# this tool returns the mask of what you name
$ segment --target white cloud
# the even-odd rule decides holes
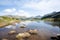
[[[29,13],[23,10],[18,10],[16,13],[16,15],[24,16],[29,17],[31,16]]]
[[[31,2],[24,5],[25,8],[31,8],[36,10],[40,10],[42,14],[42,15],[55,11],[60,11],[60,0],[43,0],[37,3],[35,2]]]
[[[6,9],[2,12],[12,13],[10,12],[15,12],[17,10],[14,8],[10,9]]]
[[[2,14],[5,15],[16,15],[23,16],[30,17],[32,15],[29,15],[29,13],[23,10],[17,10],[14,8],[10,9],[6,9],[2,11]]]
[[[60,11],[60,0],[2,0],[0,1],[0,5],[2,5],[2,9],[4,9],[5,8],[5,5],[7,8],[14,7],[12,9],[6,9],[3,11],[4,14],[3,15],[5,15],[5,14],[14,14],[14,15],[20,15],[20,16],[24,16],[25,15],[26,16],[27,15],[27,16],[31,16],[31,12],[33,16],[35,15],[38,14],[38,15],[44,15],[48,13],[53,12],[53,11]],[[24,10],[17,10],[15,8],[20,9],[20,8],[23,9],[24,8]],[[29,9],[33,9],[33,10],[29,10]],[[36,12],[35,10],[37,10]],[[30,11],[33,11],[33,12]],[[36,13],[36,14],[33,13]],[[4,6],[4,7],[3,6]],[[27,11],[26,11],[27,10]],[[35,11],[35,12],[34,11]],[[39,12],[40,11],[40,12]],[[40,14],[39,14],[40,13]]]

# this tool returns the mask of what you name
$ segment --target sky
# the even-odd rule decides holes
[[[60,11],[60,0],[0,0],[0,15],[16,15],[29,17],[34,16],[40,15],[41,16],[48,14],[55,11]]]

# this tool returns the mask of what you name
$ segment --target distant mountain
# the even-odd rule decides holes
[[[60,18],[60,11],[58,12],[53,12],[49,14],[44,15],[42,18],[42,19],[47,18]]]
[[[4,15],[4,16],[12,18],[23,19],[27,18],[24,16],[12,15]]]
[[[34,17],[36,18],[41,18],[41,16],[39,15],[37,16]]]
[[[41,18],[41,16],[39,15],[37,16],[26,18],[28,20],[40,20]]]
[[[28,17],[28,18],[24,16],[12,15],[4,15],[4,17],[12,18],[22,20],[34,20],[32,19],[36,20],[40,20],[41,18],[41,16],[39,15],[32,17]],[[0,19],[2,19],[1,17]]]

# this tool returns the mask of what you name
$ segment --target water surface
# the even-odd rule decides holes
[[[0,28],[0,39],[4,38],[8,38],[10,40],[16,40],[15,37],[18,33],[24,32],[29,30],[32,29],[37,29],[38,31],[38,35],[33,35],[29,38],[26,40],[51,40],[50,37],[55,36],[57,35],[55,34],[60,34],[60,30],[59,26],[55,26],[47,23],[43,21],[35,22],[37,21],[27,21],[29,22],[25,21],[27,22],[15,23],[15,25],[10,25],[3,28]],[[17,31],[17,34],[13,35],[8,35],[9,30],[10,31],[13,30]],[[23,24],[27,25],[26,26],[26,28],[21,28],[19,27]]]

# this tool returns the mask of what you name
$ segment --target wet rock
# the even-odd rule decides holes
[[[55,37],[51,37],[52,40],[60,40],[60,34],[56,34],[58,35]]]
[[[7,34],[13,35],[11,34],[16,34],[16,31],[12,30],[14,31],[11,31]]]
[[[20,28],[25,28],[27,26],[20,26]]]
[[[32,30],[27,31],[31,34],[37,34],[38,32],[38,30],[36,29]]]
[[[17,35],[16,36],[17,39],[29,38],[31,35],[27,32],[23,32],[25,33],[20,33]]]
[[[20,40],[24,40],[22,37],[21,39],[17,39]]]
[[[56,40],[58,38],[56,37],[51,37],[52,40]]]
[[[60,37],[60,34],[58,34],[56,35]]]
[[[60,39],[60,34],[57,34],[57,39]]]
[[[7,38],[3,38],[2,40],[9,40]]]

